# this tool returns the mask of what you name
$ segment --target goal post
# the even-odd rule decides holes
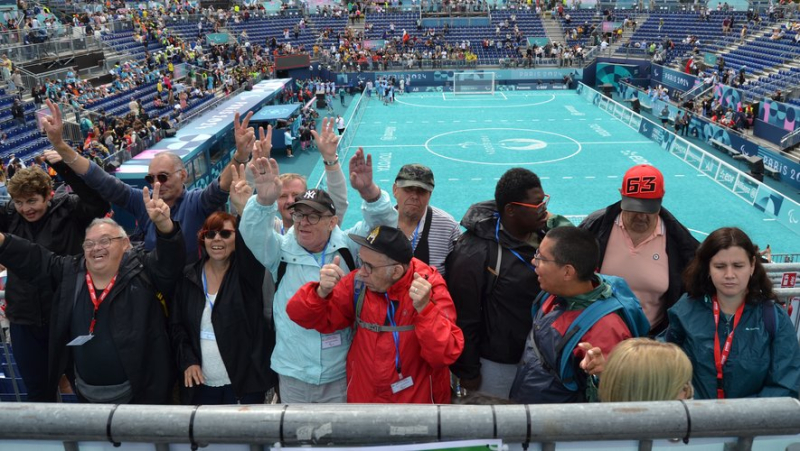
[[[453,72],[453,91],[454,95],[493,95],[495,92],[495,72]]]

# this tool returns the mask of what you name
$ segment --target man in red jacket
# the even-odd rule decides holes
[[[351,325],[357,330],[347,357],[347,399],[349,403],[428,403],[441,404],[450,402],[449,367],[462,352],[464,341],[462,332],[456,325],[455,309],[444,279],[435,269],[414,258],[410,242],[399,229],[387,226],[378,226],[365,237],[349,234],[350,238],[362,246],[359,252],[362,268],[346,275],[338,265],[338,258],[321,268],[320,281],[306,284],[288,301],[287,312],[290,318],[301,326],[329,334]]]

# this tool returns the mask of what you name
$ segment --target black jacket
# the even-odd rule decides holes
[[[110,317],[112,321],[112,338],[133,392],[132,404],[165,404],[169,400],[174,379],[174,370],[164,309],[156,293],[173,291],[187,257],[180,227],[176,224],[175,229],[169,236],[158,235],[156,249],[148,253],[141,247],[130,249],[123,256],[115,285],[103,302],[110,303]],[[54,389],[72,361],[70,349],[66,344],[78,335],[70,332],[74,306],[78,299],[89,299],[85,278],[85,256],[58,256],[38,245],[12,235],[6,235],[4,243],[0,247],[0,263],[15,271],[30,282],[55,291],[50,325],[48,381]]]
[[[0,212],[0,232],[12,234],[38,244],[58,255],[79,255],[83,253],[81,246],[86,228],[93,219],[104,216],[110,209],[110,204],[102,199],[62,162],[53,166],[72,188],[74,194],[58,193],[52,198],[44,216],[34,223],[25,220],[16,210],[11,201]],[[9,270],[6,291],[7,308],[6,313],[10,321],[16,324],[39,326],[48,322],[53,294],[49,286],[31,284],[21,279],[15,271]]]
[[[665,226],[666,234],[666,250],[669,261],[669,282],[667,291],[664,298],[666,302],[665,311],[674,305],[685,291],[682,282],[681,276],[684,269],[693,258],[699,243],[691,234],[689,230],[684,226],[666,209],[662,206],[659,215]],[[591,231],[598,239],[600,246],[600,258],[599,267],[602,267],[607,245],[614,222],[621,212],[621,202],[617,202],[604,209],[598,210],[586,217],[579,227]],[[653,329],[661,330],[660,325],[654,325]]]
[[[534,247],[511,236],[503,230],[499,230],[499,242],[502,246],[502,253],[499,277],[495,278],[490,273],[488,267],[496,262],[498,249],[496,235],[498,219],[494,200],[476,204],[470,207],[460,224],[468,230],[457,240],[446,262],[446,274],[449,289],[457,311],[457,324],[463,331],[465,340],[464,351],[451,369],[461,379],[474,379],[480,375],[480,357],[503,364],[517,364],[522,355],[527,335],[532,327],[531,307],[534,299],[540,290],[535,272],[528,266],[536,251]],[[515,256],[509,249],[515,250],[528,265]]]
[[[237,398],[249,393],[265,392],[277,384],[277,375],[269,368],[270,357],[275,344],[275,331],[267,322],[263,314],[262,286],[265,273],[264,267],[258,262],[241,237],[241,233],[236,233],[236,251],[232,254],[230,266],[224,277],[216,298],[212,312],[212,321],[219,350]],[[180,377],[190,365],[202,365],[200,338],[200,325],[206,302],[202,279],[202,272],[207,256],[187,267],[173,297],[170,321],[171,339]],[[183,393],[188,404],[192,399],[193,390],[189,389]]]
[[[24,106],[20,103],[18,103],[13,105],[11,109],[12,117],[15,118],[21,118],[25,116]]]

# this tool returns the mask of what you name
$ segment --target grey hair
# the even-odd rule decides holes
[[[95,218],[88,226],[85,231],[86,235],[93,228],[97,226],[105,224],[111,226],[115,228],[120,232],[120,236],[127,237],[127,234],[123,227],[116,223],[113,219],[105,217],[100,218]]]
[[[176,170],[181,169],[186,170],[183,162],[179,156],[173,152],[169,151],[160,152],[154,156],[153,161],[157,158],[166,158],[170,159],[173,163]]]

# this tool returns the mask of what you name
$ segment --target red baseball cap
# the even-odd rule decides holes
[[[625,211],[629,211],[652,214],[659,212],[665,191],[663,174],[656,168],[650,165],[643,164],[632,167],[625,173],[620,191],[622,195],[621,208]]]

